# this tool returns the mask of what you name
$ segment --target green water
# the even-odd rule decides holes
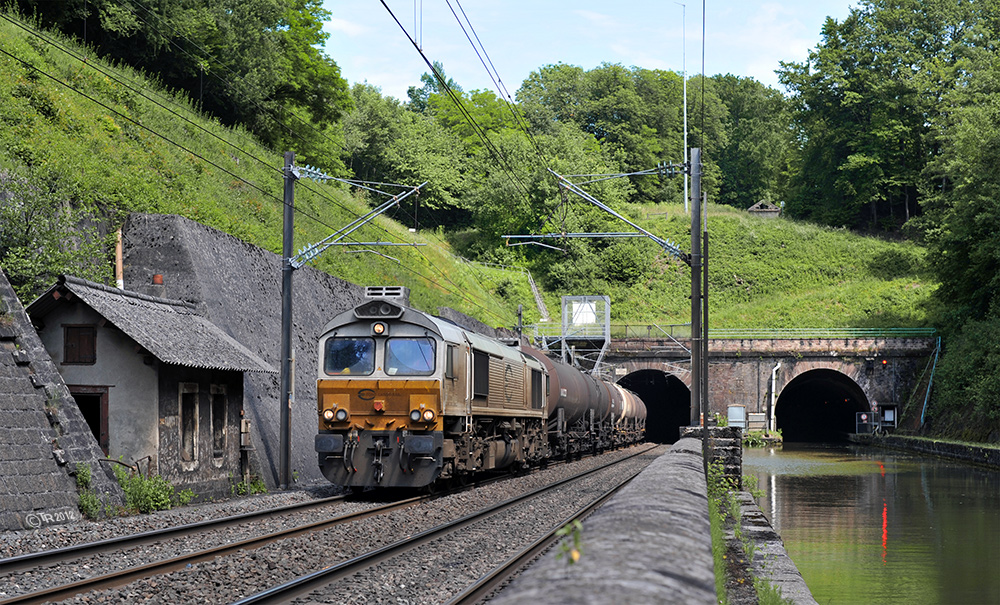
[[[887,450],[843,445],[790,444],[780,448],[744,448],[743,474],[756,476],[765,495],[758,500],[819,604],[923,604],[1000,605],[1000,472]]]

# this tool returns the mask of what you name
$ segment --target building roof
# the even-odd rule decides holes
[[[780,213],[781,209],[779,206],[771,204],[763,200],[746,209],[750,212],[776,212]]]
[[[110,287],[83,279],[65,275],[59,277],[58,282],[26,308],[33,319],[44,317],[62,302],[76,297],[162,362],[186,367],[254,372],[276,373],[269,364],[197,312],[191,303],[150,296]]]

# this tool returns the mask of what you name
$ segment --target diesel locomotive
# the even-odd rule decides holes
[[[646,407],[636,394],[556,361],[529,347],[514,347],[406,306],[392,298],[372,298],[328,322],[319,340],[317,388],[318,430],[314,445],[322,472],[331,483],[351,488],[380,487],[425,487],[452,480],[461,482],[480,471],[523,468],[557,458],[565,458],[639,442],[644,439]]]

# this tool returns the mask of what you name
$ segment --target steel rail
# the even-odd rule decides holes
[[[282,530],[232,543],[190,553],[135,567],[125,569],[67,584],[52,587],[0,600],[0,605],[29,604],[63,600],[82,593],[113,588],[142,578],[176,571],[188,565],[233,553],[241,549],[257,548],[272,542],[321,530],[330,527],[409,507],[422,501],[438,496],[423,495],[364,510]],[[117,549],[118,544],[111,540],[81,546],[94,547],[93,553]],[[203,531],[202,523],[172,528],[173,538],[182,535],[181,529],[194,527]]]
[[[127,548],[146,545],[175,537],[222,529],[259,518],[294,512],[306,511],[344,500],[348,496],[340,495],[316,500],[207,520],[80,544],[63,548],[23,554],[0,560],[0,567],[6,575],[40,566],[48,566],[118,548]]]
[[[553,490],[579,480],[633,458],[644,454],[656,447],[654,446],[621,459],[539,488],[499,503],[451,522],[445,523],[380,548],[297,578],[283,584],[236,601],[234,605],[265,604],[285,603],[399,555],[407,551],[440,538]]]

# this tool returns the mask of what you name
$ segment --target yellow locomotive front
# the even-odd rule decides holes
[[[423,315],[386,300],[371,300],[337,317],[327,325],[319,342],[319,375],[317,381],[318,432],[315,445],[322,471],[328,480],[339,485],[357,488],[370,486],[419,487],[433,483],[441,473],[444,445],[441,388],[445,370],[443,340],[435,325]]]

